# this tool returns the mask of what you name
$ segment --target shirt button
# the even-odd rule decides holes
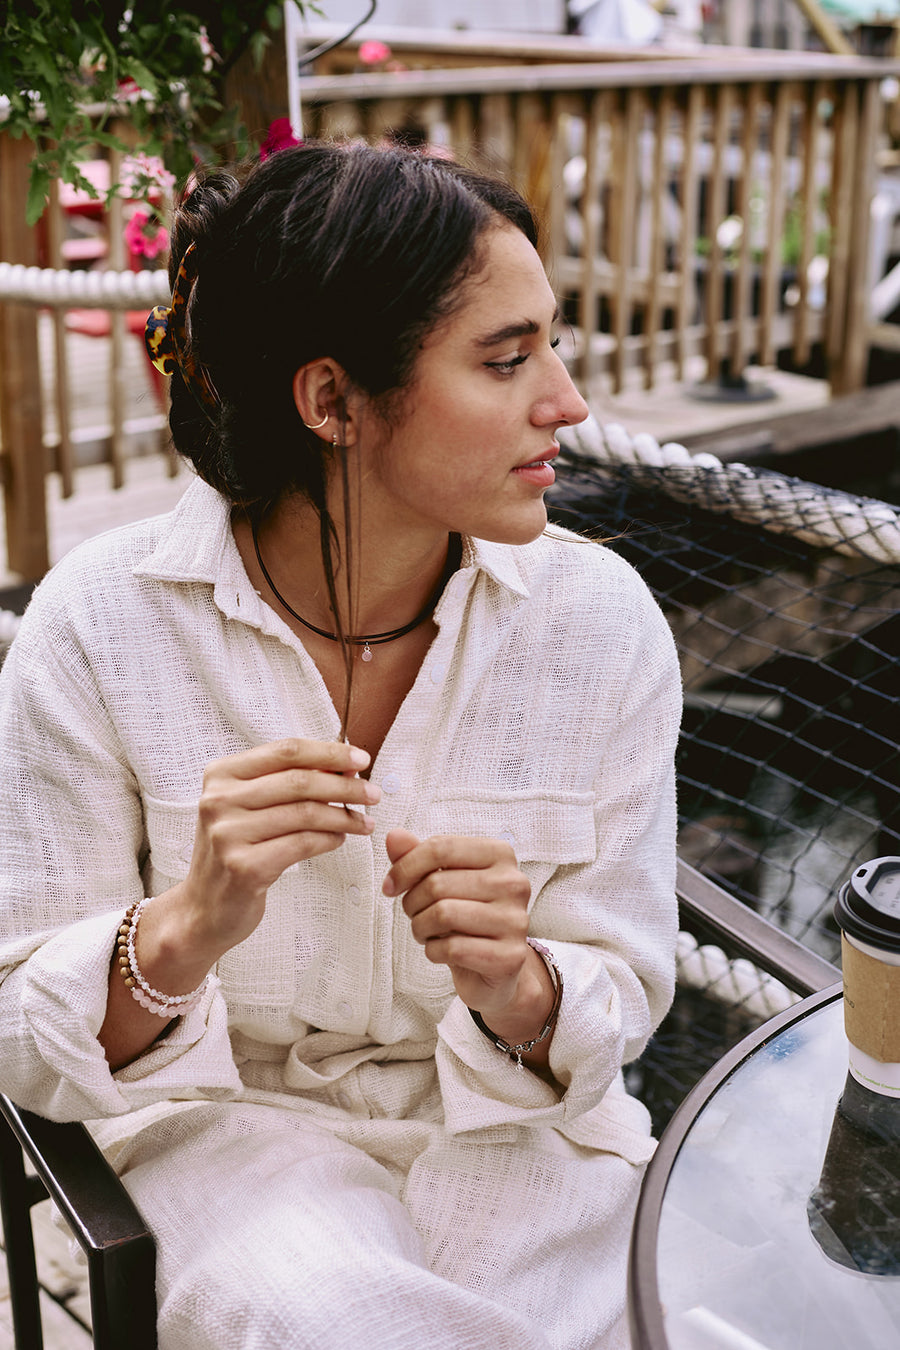
[[[381,784],[382,790],[389,794],[393,794],[399,791],[401,786],[401,781],[398,775],[391,773],[387,773],[383,778]]]
[[[440,664],[436,664],[431,668],[430,675],[431,682],[436,685],[444,681],[446,674],[446,669],[444,665]]]
[[[508,829],[500,832],[498,838],[502,841],[514,846],[516,842],[515,835]]]
[[[353,1012],[352,1005],[346,1001],[341,1001],[337,1006],[338,1013],[344,1018],[350,1018]]]
[[[356,906],[360,905],[361,901],[361,892],[359,887],[355,885],[348,886],[348,896],[351,903]]]

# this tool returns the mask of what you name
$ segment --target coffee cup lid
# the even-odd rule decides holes
[[[900,951],[900,857],[891,856],[875,859],[856,868],[848,882],[840,890],[834,908],[834,916],[840,928],[851,936],[880,948],[893,952]]]

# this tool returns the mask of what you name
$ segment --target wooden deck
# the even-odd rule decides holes
[[[91,1350],[90,1317],[86,1270],[71,1252],[68,1236],[55,1225],[50,1210],[50,1202],[46,1201],[33,1210],[39,1275],[42,1286],[42,1314],[45,1350]],[[0,1350],[15,1350],[5,1261],[0,1260]]]

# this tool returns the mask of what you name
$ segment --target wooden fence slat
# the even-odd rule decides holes
[[[644,386],[648,391],[655,386],[656,341],[661,319],[661,294],[662,276],[665,266],[664,207],[669,191],[668,171],[668,140],[675,93],[668,86],[656,91],[653,101],[655,134],[653,173],[651,187],[652,199],[649,256],[649,293],[645,311],[646,357]]]
[[[614,393],[621,392],[625,376],[624,343],[630,332],[632,313],[630,281],[634,258],[634,241],[637,216],[638,162],[640,133],[644,110],[644,90],[632,88],[626,91],[620,123],[619,160],[614,166],[614,180],[617,187],[615,216],[617,224],[615,261],[618,265],[613,307],[613,334],[615,341],[612,365]]]
[[[854,158],[857,150],[857,132],[859,120],[858,87],[855,82],[841,82],[836,87],[834,144],[834,164],[832,182],[832,238],[829,261],[826,354],[829,364],[839,379],[845,332],[852,228],[852,203]]]
[[[582,336],[582,346],[578,371],[583,392],[588,393],[594,373],[593,350],[591,336],[598,328],[598,313],[602,216],[603,210],[602,199],[605,176],[601,169],[602,139],[609,129],[612,104],[610,91],[601,91],[590,98],[586,118],[585,141],[585,174],[582,209],[583,227],[582,265],[579,295],[578,320]]]
[[[549,166],[550,180],[553,186],[547,216],[547,237],[540,241],[542,258],[555,275],[554,283],[559,291],[559,270],[568,250],[568,243],[566,235],[566,203],[564,189],[565,169],[569,154],[568,145],[569,118],[579,119],[582,113],[582,102],[571,95],[557,95],[551,101],[551,117],[555,132],[550,149]]]
[[[798,262],[797,285],[797,299],[793,361],[800,367],[806,365],[811,356],[811,342],[809,334],[810,306],[809,267],[815,253],[816,239],[816,222],[819,208],[818,197],[818,171],[824,138],[820,111],[825,95],[825,83],[817,80],[808,89],[805,109],[803,139],[805,152],[801,193],[801,242]]]
[[[74,462],[71,432],[69,372],[67,343],[66,312],[54,309],[51,315],[53,335],[55,382],[54,403],[57,423],[58,443],[56,450],[56,468],[59,473],[61,495],[64,499],[72,496],[74,491]],[[62,216],[59,200],[59,184],[55,180],[51,182],[47,214],[48,261],[53,268],[63,267],[62,246]]]
[[[125,400],[124,371],[125,317],[123,311],[110,311],[109,386],[109,407],[111,427],[110,458],[112,484],[115,489],[123,485],[125,476],[124,419]],[[116,270],[124,270],[126,263],[126,252],[124,238],[124,216],[122,198],[117,194],[107,207],[109,236],[109,265]],[[121,154],[113,149],[110,153],[110,181],[115,184],[121,181]]]
[[[699,144],[706,94],[700,85],[693,85],[688,89],[684,120],[681,184],[681,226],[679,244],[680,288],[676,308],[676,352],[675,356],[676,378],[680,381],[684,379],[684,369],[687,356],[685,337],[691,320],[695,297],[695,283],[697,260],[695,252],[699,214],[699,181],[697,149]]]
[[[785,166],[789,139],[793,100],[796,96],[796,87],[782,82],[777,88],[774,106],[771,135],[770,178],[768,196],[769,210],[766,251],[763,266],[761,298],[761,313],[759,355],[760,364],[764,366],[775,364],[773,324],[778,308],[783,265],[782,250],[786,199]]]
[[[857,153],[854,163],[853,207],[851,221],[850,262],[844,350],[837,387],[842,394],[854,392],[865,383],[869,343],[869,243],[872,199],[874,191],[874,166],[871,157]],[[881,100],[880,88],[873,81],[861,87],[861,113],[859,129],[859,145],[872,145],[877,134]]]
[[[719,375],[721,325],[724,315],[725,261],[722,247],[719,240],[719,229],[727,213],[726,153],[729,145],[734,97],[732,85],[723,84],[718,86],[713,107],[713,158],[708,193],[706,231],[709,244],[706,291],[707,355],[707,379],[713,382]]]
[[[743,107],[742,162],[735,213],[740,217],[743,227],[740,241],[737,268],[733,283],[733,312],[735,331],[731,349],[731,370],[736,377],[743,372],[754,347],[754,340],[749,336],[753,273],[752,244],[752,208],[756,157],[759,141],[759,119],[764,90],[760,84],[753,84],[747,88]]]
[[[449,116],[451,147],[457,158],[462,162],[469,162],[473,157],[476,118],[472,97],[462,94],[450,99]]]

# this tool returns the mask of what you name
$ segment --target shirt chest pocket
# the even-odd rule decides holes
[[[294,1002],[297,966],[295,908],[291,891],[291,873],[277,881],[269,890],[264,918],[252,934],[221,958],[217,968],[229,1004],[290,1006]],[[197,820],[197,804],[193,802],[172,802],[145,796],[144,802],[149,858],[144,870],[145,893],[155,896],[187,878],[193,851]],[[313,962],[307,953],[306,966]]]
[[[491,837],[506,841],[512,848],[520,866],[532,882],[532,898],[558,867],[588,863],[594,860],[597,850],[597,835],[591,795],[586,793],[543,794],[471,794],[437,799],[428,805],[413,828],[423,836],[442,834]]]

